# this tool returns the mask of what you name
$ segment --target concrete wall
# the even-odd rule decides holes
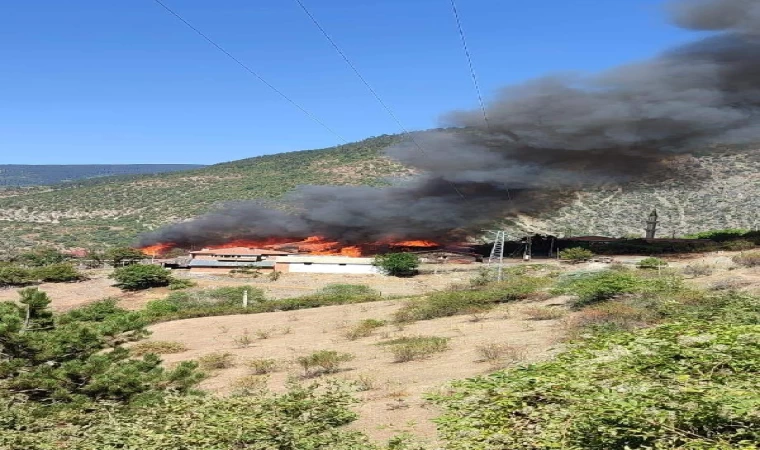
[[[340,264],[318,263],[276,263],[276,270],[284,272],[297,273],[319,273],[372,274],[376,274],[381,273],[376,266],[365,264]]]

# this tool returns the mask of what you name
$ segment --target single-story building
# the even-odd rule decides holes
[[[373,265],[373,258],[346,257],[344,256],[305,256],[282,256],[276,258],[274,269],[281,272],[304,273],[372,274],[378,274],[382,273],[377,267]]]
[[[274,269],[275,265],[275,260],[257,261],[222,261],[210,259],[193,259],[188,262],[188,267],[192,272],[207,273],[229,273],[235,270],[242,270],[246,269],[264,271],[270,271]]]
[[[195,259],[236,261],[244,260],[249,261],[260,261],[270,259],[279,256],[285,256],[293,254],[286,251],[267,249],[240,247],[231,247],[233,248],[207,249],[190,252],[191,259]]]

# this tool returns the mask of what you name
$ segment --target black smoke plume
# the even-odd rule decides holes
[[[217,244],[239,239],[255,240],[273,237],[303,238],[316,235],[350,244],[392,240],[422,239],[443,242],[460,240],[496,220],[515,214],[539,215],[567,203],[577,190],[605,184],[668,180],[684,174],[680,160],[697,149],[704,152],[720,144],[749,143],[760,139],[760,0],[674,1],[667,6],[675,24],[688,29],[711,32],[706,38],[666,52],[650,60],[620,67],[592,77],[548,77],[503,89],[487,107],[488,125],[479,111],[459,111],[445,115],[445,123],[457,129],[416,134],[414,141],[387,149],[387,154],[424,174],[387,188],[331,186],[303,186],[290,195],[290,213],[250,203],[232,204],[192,220],[172,225],[141,237],[141,246],[170,242],[178,246]]]

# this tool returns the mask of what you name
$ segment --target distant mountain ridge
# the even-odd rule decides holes
[[[102,164],[80,165],[7,165],[0,164],[0,186],[21,187],[54,185],[72,181],[87,179],[113,176],[136,175],[155,174],[197,169],[206,167],[202,165],[186,164]]]

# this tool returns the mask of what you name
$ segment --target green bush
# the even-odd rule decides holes
[[[338,372],[342,363],[352,360],[354,356],[348,353],[341,353],[331,350],[322,350],[311,353],[310,355],[298,357],[295,361],[304,369],[304,373],[306,377]]]
[[[481,312],[492,308],[500,303],[524,299],[549,283],[549,279],[538,277],[514,277],[502,282],[490,284],[478,289],[436,292],[421,299],[411,301],[405,305],[394,314],[395,320],[399,322],[408,322],[420,320],[428,320],[443,317]]]
[[[373,264],[381,269],[386,274],[399,277],[415,275],[420,264],[419,258],[416,254],[410,253],[389,253],[381,255],[377,255],[374,260]]]
[[[35,280],[31,270],[14,265],[0,265],[0,287],[11,286],[22,286],[30,284]]]
[[[653,257],[649,257],[642,260],[636,266],[641,269],[660,269],[668,266],[668,263],[664,260],[660,258]]]
[[[344,335],[348,340],[355,340],[363,337],[367,337],[371,335],[376,329],[382,327],[387,323],[385,321],[374,319],[365,319],[347,330]]]
[[[174,280],[169,270],[156,265],[149,265],[135,264],[115,269],[115,270],[109,277],[115,280],[120,288],[131,291],[148,289],[154,287],[161,287],[170,285]]]
[[[83,280],[84,276],[74,267],[70,264],[66,263],[59,263],[38,267],[32,271],[33,276],[39,281],[55,283],[62,282],[71,282]]]
[[[393,354],[395,362],[405,362],[424,359],[429,357],[436,353],[440,353],[448,350],[448,338],[433,336],[412,336],[408,337],[404,337],[382,342],[381,345],[386,346],[389,351]]]
[[[643,286],[642,279],[626,272],[610,271],[601,271],[561,282],[554,289],[554,294],[570,294],[579,297],[574,303],[576,307],[588,305],[608,300],[623,294],[638,292]]]
[[[140,356],[151,353],[159,355],[162,354],[172,354],[187,351],[187,347],[183,343],[172,341],[143,341],[145,342],[140,342],[130,347],[130,352],[136,356]]]
[[[185,279],[181,279],[173,278],[168,286],[169,290],[180,290],[193,287],[197,284],[192,281]]]
[[[578,263],[589,260],[594,256],[593,252],[587,249],[579,247],[574,247],[559,251],[559,259],[571,261],[573,263]]]
[[[28,252],[21,254],[18,259],[20,263],[32,267],[40,267],[48,265],[58,264],[62,263],[66,260],[66,256],[57,249],[50,247],[40,247]]]
[[[116,247],[108,250],[105,254],[105,258],[111,261],[114,267],[119,267],[123,265],[132,264],[147,258],[148,256],[141,250],[129,247]]]
[[[224,369],[234,367],[235,363],[235,355],[227,352],[214,352],[200,357],[198,361],[200,368],[207,371]]]

